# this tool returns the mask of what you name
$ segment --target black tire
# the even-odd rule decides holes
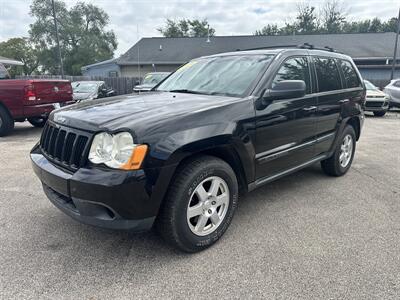
[[[373,112],[374,116],[380,117],[383,117],[386,113],[386,111],[375,111]]]
[[[6,136],[7,135],[13,130],[14,126],[14,121],[13,119],[8,112],[4,107],[0,106],[0,137]]]
[[[335,150],[333,155],[329,158],[321,162],[321,166],[323,170],[327,175],[334,176],[338,177],[344,175],[348,171],[351,166],[353,160],[356,147],[356,136],[355,131],[353,127],[348,124],[343,131],[340,138],[339,142]],[[352,147],[351,156],[349,161],[346,166],[342,166],[340,162],[340,157],[342,144],[344,140],[347,135],[350,135],[352,140]]]
[[[214,244],[225,232],[230,224],[237,206],[238,196],[238,186],[237,179],[233,170],[227,163],[220,159],[210,156],[199,156],[189,161],[178,169],[175,177],[172,182],[165,199],[156,222],[156,226],[157,230],[161,235],[170,245],[183,251],[191,253],[200,251]],[[192,203],[195,191],[202,183],[213,178],[223,179],[228,188],[229,194],[229,203],[227,206],[225,214],[218,226],[213,225],[207,221],[208,227],[215,227],[214,231],[209,234],[202,236],[195,234],[188,224],[194,219],[188,220],[187,214],[189,203]],[[203,215],[208,210],[205,209]],[[206,187],[202,185],[207,192]]]
[[[42,128],[45,124],[47,120],[47,118],[45,117],[31,117],[33,118],[28,118],[29,123],[30,123],[35,127]]]

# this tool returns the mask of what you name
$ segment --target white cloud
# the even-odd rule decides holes
[[[128,0],[84,0],[104,9],[110,15],[110,28],[114,30],[117,36],[119,45],[116,55],[124,53],[137,41],[137,25],[141,37],[159,36],[157,28],[163,25],[166,18],[178,19],[183,18],[207,18],[212,27],[216,29],[217,35],[236,35],[249,34],[269,23],[276,23],[282,25],[286,21],[294,18],[296,13],[296,4],[300,1],[284,0],[246,0],[200,0],[196,1]],[[22,0],[0,0],[0,41],[17,36],[27,36],[29,25],[33,20],[29,15],[29,6],[32,1]],[[379,1],[363,0],[354,0],[345,4],[351,20],[379,17],[383,19],[387,19],[396,15],[399,4],[397,0],[383,0]],[[324,1],[309,0],[310,5],[321,6]],[[73,6],[77,1],[67,0],[68,6]]]

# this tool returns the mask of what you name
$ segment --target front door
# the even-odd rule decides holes
[[[272,101],[269,105],[262,110],[257,110],[256,115],[256,178],[259,179],[272,176],[306,162],[314,157],[314,148],[313,143],[315,136],[317,99],[312,93],[313,89],[312,84],[309,58],[306,56],[288,57],[282,64],[275,75],[269,88],[271,88],[278,82],[284,80],[303,80],[306,84],[307,89],[305,97],[299,98]]]

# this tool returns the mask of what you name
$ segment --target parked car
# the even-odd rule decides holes
[[[50,112],[55,108],[72,103],[72,90],[70,82],[66,80],[53,80],[35,79],[31,80],[5,79],[0,81],[0,136],[4,136],[10,133],[14,127],[15,122],[23,122],[27,119],[34,127],[43,127]]]
[[[73,99],[78,102],[83,101],[113,96],[115,95],[115,91],[111,88],[106,86],[105,81],[76,81],[72,83],[73,93]]]
[[[396,107],[400,108],[400,79],[394,79],[384,88],[384,92],[389,95],[390,99],[390,107]]]
[[[384,116],[389,108],[389,103],[390,97],[386,94],[383,92],[379,90],[379,88],[374,85],[370,82],[364,79],[364,83],[366,87],[366,94],[365,111],[369,111],[373,112],[375,116],[379,116],[380,117]]]
[[[170,73],[171,72],[153,72],[151,73],[147,73],[144,78],[142,84],[138,85],[137,85],[133,88],[133,92],[147,92],[149,91],[167,77]]]
[[[52,113],[39,142],[30,153],[33,169],[42,182],[44,191],[52,203],[65,213],[80,222],[115,229],[146,230],[155,225],[167,242],[184,251],[191,252],[202,250],[216,242],[224,233],[231,222],[238,203],[239,191],[246,192],[318,162],[329,176],[342,176],[350,169],[364,119],[365,88],[358,70],[349,56],[328,51],[294,48],[225,53],[195,59],[180,68],[158,86],[153,93],[116,97],[109,101],[81,103]]]

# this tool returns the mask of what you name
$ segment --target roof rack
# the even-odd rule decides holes
[[[328,46],[320,47],[315,47],[314,45],[307,43],[303,43],[305,44],[297,45],[297,48],[307,49],[314,50],[320,50],[334,52],[338,52],[333,48]]]
[[[268,46],[255,48],[243,49],[238,49],[235,51],[242,51],[255,50],[270,49],[289,48],[296,48],[312,50],[319,50],[332,52],[341,53],[339,52],[333,48],[328,46],[320,47],[316,47],[313,45],[309,43],[302,43],[304,44],[292,45],[282,45]]]

